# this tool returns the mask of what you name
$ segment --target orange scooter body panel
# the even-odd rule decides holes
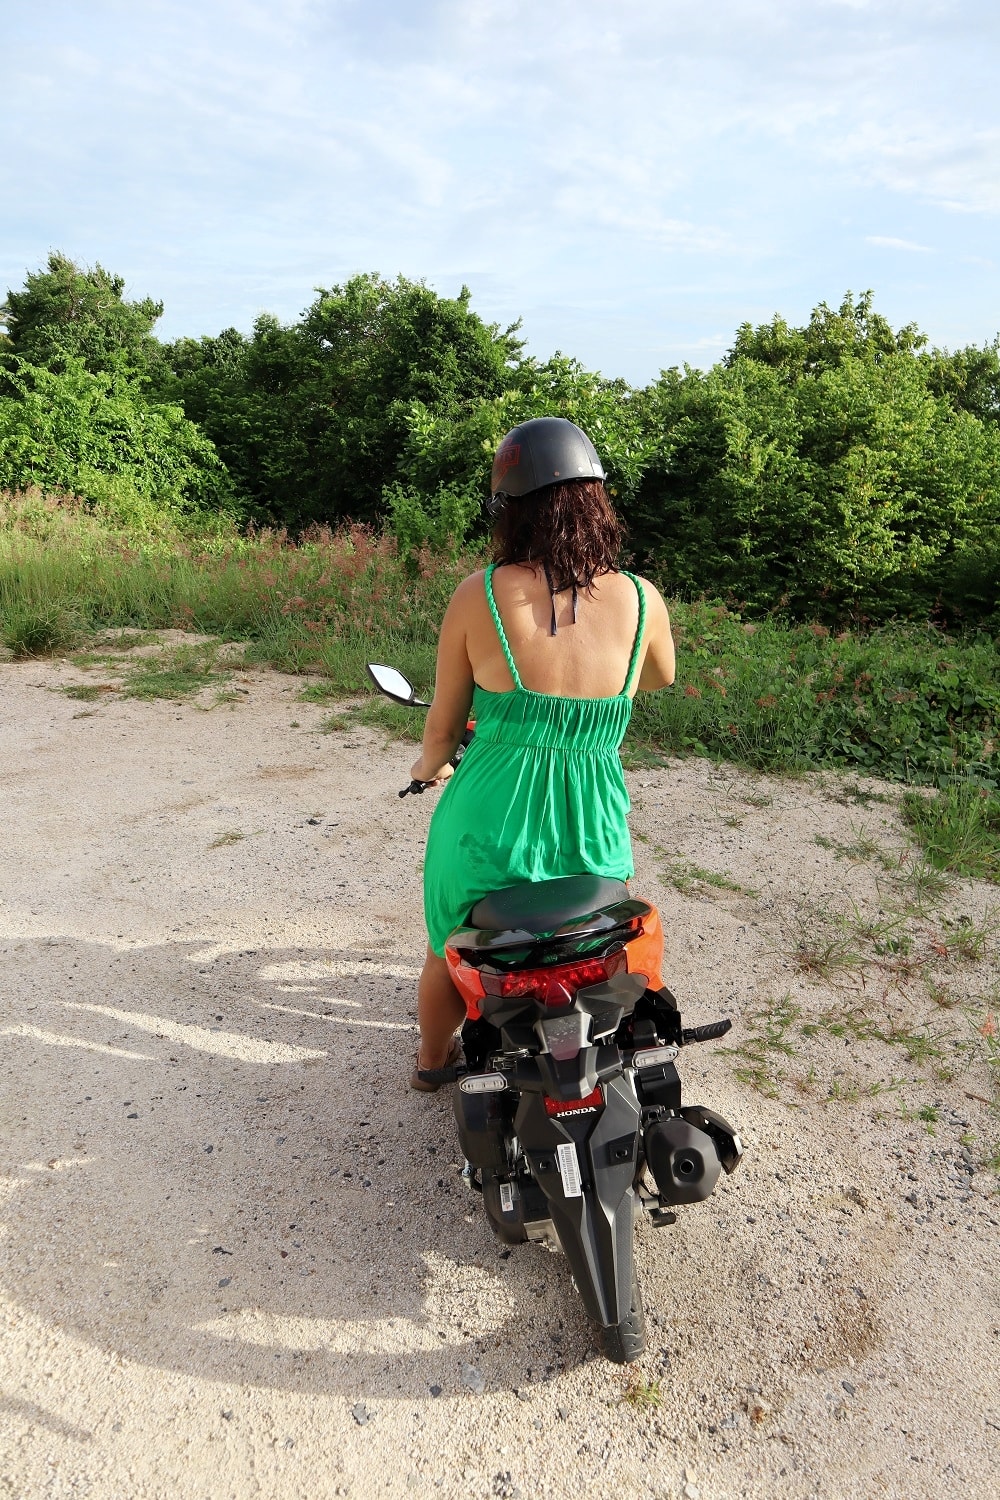
[[[485,994],[481,979],[477,970],[464,963],[457,951],[446,946],[445,957],[449,967],[450,975],[466,1006],[468,1020],[478,1020],[481,1016],[480,1003]]]
[[[662,968],[664,941],[663,930],[658,911],[650,904],[650,915],[643,918],[643,930],[640,936],[627,943],[626,950],[628,972],[646,974],[650,989],[657,990],[663,987]]]
[[[627,972],[646,974],[650,989],[662,988],[663,929],[656,907],[650,907],[650,914],[642,919],[643,932],[626,943]],[[469,1021],[481,1018],[481,1002],[485,994],[479,971],[464,962],[457,951],[446,946],[445,955],[450,975],[464,1002]]]

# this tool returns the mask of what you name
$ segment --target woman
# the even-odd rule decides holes
[[[616,569],[622,531],[604,489],[604,469],[586,434],[563,418],[538,418],[515,427],[503,441],[494,460],[489,510],[495,521],[495,563],[461,582],[446,610],[439,643],[435,692],[413,778],[436,786],[453,775],[450,765],[472,707],[477,733],[432,817],[425,860],[424,891],[429,947],[418,990],[419,1047],[411,1087],[431,1092],[460,1054],[455,1030],[466,1014],[444,958],[445,940],[482,896],[507,886],[588,872],[624,880],[634,873],[626,817],[630,807],[618,751],[630,717],[634,691],[668,686],[674,679],[674,651],[666,605],[654,585]]]

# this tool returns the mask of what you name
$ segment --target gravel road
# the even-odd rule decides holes
[[[1000,1132],[976,1028],[997,1002],[996,888],[968,881],[929,896],[910,860],[893,788],[822,776],[780,782],[691,759],[630,773],[639,891],[660,905],[668,936],[667,978],[691,1024],[733,1015],[732,1051],[706,1046],[683,1058],[686,1100],[712,1105],[739,1125],[748,1148],[744,1168],[667,1230],[640,1226],[637,1249],[650,1324],[649,1353],[628,1370],[599,1358],[561,1256],[540,1246],[501,1248],[461,1182],[449,1096],[410,1093],[415,978],[423,945],[419,874],[431,798],[396,800],[413,753],[362,727],[320,734],[327,708],[299,701],[300,682],[273,673],[237,676],[237,702],[77,700],[60,691],[94,675],[58,662],[0,665],[0,1038],[0,1496],[308,1500],[334,1496],[702,1497],[990,1497],[1000,1494],[997,1258],[1000,1200],[988,1157]]]

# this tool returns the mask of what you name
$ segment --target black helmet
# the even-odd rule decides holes
[[[594,446],[583,431],[566,418],[542,417],[525,421],[509,431],[500,444],[494,460],[491,479],[491,501],[487,507],[491,515],[497,516],[506,496],[520,497],[561,481],[592,479],[605,480],[605,472]]]

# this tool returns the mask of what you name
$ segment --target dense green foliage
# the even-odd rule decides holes
[[[50,254],[45,271],[28,274],[23,290],[9,292],[1,315],[7,334],[0,354],[17,356],[19,360],[54,371],[65,369],[69,361],[80,361],[90,374],[118,370],[132,377],[145,377],[161,358],[161,348],[151,331],[163,311],[163,304],[147,299],[137,303],[124,300],[124,279],[110,274],[99,265],[84,271],[62,254]]]
[[[346,518],[371,522],[383,516],[385,487],[410,478],[405,456],[412,431],[426,420],[459,422],[481,402],[490,400],[508,387],[521,348],[514,331],[485,325],[470,309],[467,289],[456,299],[441,299],[423,285],[362,274],[341,287],[321,291],[298,323],[284,328],[273,316],[260,316],[248,341],[231,329],[217,339],[183,340],[167,348],[161,392],[179,401],[214,441],[258,519],[297,526]]]
[[[149,403],[120,371],[90,373],[77,355],[67,355],[59,372],[15,360],[0,372],[0,489],[36,487],[50,493],[79,496],[102,505],[106,511],[142,530],[156,530],[169,517],[225,509],[231,502],[231,482],[212,445],[179,406]]]
[[[783,321],[739,328],[727,358],[710,370],[670,369],[641,391],[601,377],[560,354],[545,362],[525,356],[516,329],[485,324],[471,309],[468,290],[447,300],[421,283],[362,274],[318,294],[299,320],[289,325],[262,315],[248,337],[231,328],[215,337],[161,344],[152,333],[161,305],[126,301],[122,279],[56,255],[7,298],[0,337],[0,486],[74,494],[150,529],[166,514],[232,512],[261,526],[386,525],[413,563],[423,546],[452,556],[483,537],[478,504],[487,491],[491,455],[502,432],[529,415],[563,414],[585,427],[604,457],[635,561],[673,594],[717,597],[759,619],[772,612],[841,625],[905,617],[949,623],[1000,623],[1000,343],[954,351],[929,350],[913,324],[895,332],[873,309],[870,295],[818,307],[803,328]]]
[[[914,355],[919,339],[910,328],[895,336],[864,300],[845,303],[837,315],[820,307],[806,329],[790,330],[779,318],[763,329],[742,328],[727,362],[706,373],[669,371],[644,396],[651,428],[661,436],[630,512],[639,551],[675,588],[733,596],[760,610],[786,605],[794,615],[840,619],[853,614],[874,617],[932,609],[962,560],[974,555],[1000,519],[1000,429],[930,390],[931,363]]]
[[[81,497],[145,532],[186,514],[223,513],[233,508],[233,485],[211,442],[179,405],[152,401],[146,391],[153,373],[162,362],[163,351],[151,332],[163,306],[148,300],[134,304],[123,299],[124,282],[98,267],[84,272],[63,256],[52,254],[46,271],[30,275],[22,292],[9,292],[2,316],[6,331],[0,343],[0,489],[23,490],[37,488],[50,493]]]

